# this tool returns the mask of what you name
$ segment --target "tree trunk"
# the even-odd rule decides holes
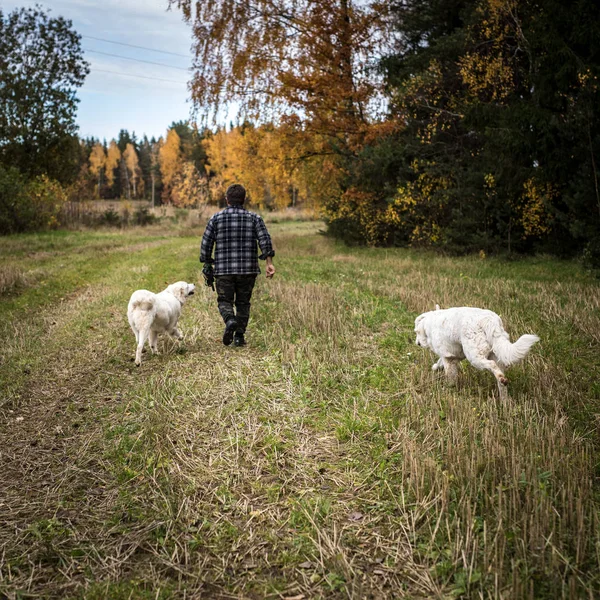
[[[131,200],[131,189],[129,175],[127,166],[125,165],[124,171],[125,173],[126,184],[127,190],[127,198]]]

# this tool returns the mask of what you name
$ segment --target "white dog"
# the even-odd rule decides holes
[[[168,286],[163,292],[155,294],[147,290],[138,290],[133,293],[128,304],[128,320],[136,338],[137,346],[135,362],[138,367],[141,363],[142,351],[147,338],[149,343],[152,352],[157,354],[157,339],[159,333],[167,332],[173,337],[180,340],[183,336],[177,327],[178,320],[180,316],[182,307],[188,296],[193,295],[195,290],[195,285],[181,281]]]
[[[441,358],[433,365],[433,370],[444,369],[447,377],[451,382],[455,382],[458,374],[458,363],[465,358],[476,368],[491,371],[496,378],[501,399],[507,397],[506,385],[508,381],[504,374],[503,369],[522,360],[528,353],[530,349],[540,338],[535,335],[524,335],[512,344],[499,316],[492,311],[468,307],[459,307],[442,310],[436,304],[436,310],[420,314],[415,321],[416,345],[429,348]]]

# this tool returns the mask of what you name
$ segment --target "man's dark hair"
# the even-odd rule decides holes
[[[234,184],[229,186],[226,192],[226,198],[229,204],[241,206],[244,202],[246,197],[246,190],[242,185],[238,184]]]

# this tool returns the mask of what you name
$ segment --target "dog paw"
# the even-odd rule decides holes
[[[500,384],[505,386],[508,385],[509,381],[505,376],[500,376],[498,380]]]

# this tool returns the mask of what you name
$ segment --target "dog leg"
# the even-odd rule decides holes
[[[504,376],[504,381],[506,381],[506,383],[501,383],[499,379],[498,381],[498,385],[499,395],[501,401],[505,401],[508,400],[508,394],[507,385],[508,381]]]
[[[170,333],[171,336],[178,340],[182,340],[183,339],[183,335],[177,327],[175,327]]]
[[[500,397],[503,401],[508,398],[507,388],[508,380],[503,372],[495,361],[479,356],[467,356],[467,357],[473,366],[479,369],[490,371],[495,377],[497,381]]]
[[[158,337],[158,333],[156,332],[151,330],[149,333],[149,344],[151,349],[154,354],[158,354],[157,341]]]
[[[434,372],[444,368],[444,362],[442,358],[440,358],[432,367],[432,369]]]
[[[136,354],[135,363],[138,366],[140,366],[141,362],[143,348],[145,343],[148,336],[148,330],[144,329],[139,332],[138,343]]]
[[[458,377],[458,362],[456,359],[448,358],[442,358],[443,366],[447,379],[451,385],[455,385],[457,381]]]

